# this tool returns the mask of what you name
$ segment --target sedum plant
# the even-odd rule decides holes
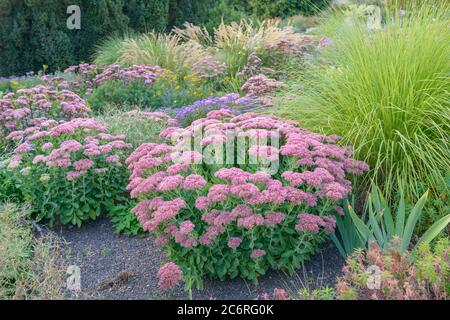
[[[333,215],[335,205],[351,193],[351,182],[346,178],[351,174],[361,174],[368,169],[367,164],[351,159],[351,149],[335,145],[339,137],[316,134],[300,128],[295,123],[272,116],[247,113],[236,116],[229,110],[210,111],[205,118],[198,119],[186,128],[169,128],[161,132],[161,136],[169,139],[168,144],[145,143],[132,153],[126,162],[132,173],[128,187],[131,197],[140,200],[133,210],[145,229],[156,235],[168,258],[181,268],[186,288],[202,288],[202,278],[206,275],[220,279],[240,277],[254,281],[269,269],[279,269],[293,271],[312,255],[334,230],[335,222]],[[223,155],[224,147],[228,148],[232,160],[222,163],[211,159]],[[198,134],[200,149],[191,150],[191,142]],[[269,145],[263,140],[268,137],[274,137]],[[269,164],[280,165],[275,171]],[[279,138],[279,147],[272,143]],[[238,160],[242,155],[246,155],[245,161]],[[256,138],[259,143],[252,143]]]
[[[445,300],[449,297],[450,289],[448,280],[450,273],[448,253],[449,249],[449,238],[442,238],[432,247],[427,243],[422,243],[412,252],[407,251],[401,252],[400,247],[401,243],[397,239],[390,242],[387,250],[381,249],[373,242],[366,254],[363,250],[358,250],[348,258],[343,270],[343,276],[339,277],[336,287],[338,298],[342,300],[364,299],[383,300]]]
[[[65,89],[55,89],[51,87],[42,85],[38,85],[34,87],[20,89],[15,93],[11,92],[6,94],[0,98],[0,135],[7,135],[14,131],[20,130],[24,130],[28,127],[33,126],[43,119],[53,119],[57,121],[64,120],[68,120],[79,117],[83,117],[87,115],[88,110],[83,99],[73,92]]]
[[[128,172],[123,161],[131,145],[124,142],[125,136],[121,135],[114,136],[106,133],[106,127],[91,119],[79,118],[58,124],[55,120],[42,121],[39,125],[20,131],[15,132],[10,135],[15,138],[20,138],[23,142],[15,148],[14,154],[9,160],[6,173],[9,179],[15,182],[25,200],[30,202],[32,212],[40,219],[46,219],[52,224],[56,222],[67,224],[80,225],[87,220],[96,219],[107,206],[126,197],[125,184],[128,177]]]

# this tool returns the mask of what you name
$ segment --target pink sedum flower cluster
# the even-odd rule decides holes
[[[213,55],[206,54],[197,61],[194,61],[191,66],[192,71],[194,75],[200,78],[213,78],[225,74],[226,68],[225,64],[216,59]]]
[[[86,95],[87,96],[91,94],[94,87],[93,79],[97,75],[98,69],[96,65],[92,64],[83,63],[78,65],[73,65],[64,70],[64,74],[61,76],[42,75],[41,80],[43,81],[48,85],[57,88],[61,90],[70,90],[82,96]]]
[[[332,216],[322,217],[306,213],[302,213],[298,215],[299,222],[295,228],[298,231],[308,231],[315,234],[319,233],[320,227],[324,228],[326,233],[329,234],[334,233],[336,225],[336,219]]]
[[[131,148],[131,145],[123,141],[125,135],[117,135],[115,136],[104,133],[106,129],[103,125],[98,124],[95,120],[86,118],[79,118],[59,124],[51,120],[43,122],[39,125],[34,127],[30,127],[23,131],[16,131],[10,134],[7,138],[13,140],[18,138],[24,142],[17,146],[13,152],[19,155],[31,157],[33,166],[42,164],[50,168],[60,168],[69,170],[66,176],[68,180],[73,180],[85,174],[94,164],[95,158],[100,157],[104,158],[107,163],[114,164],[120,164],[119,156],[114,153],[118,151]],[[65,136],[74,134],[81,129],[85,134],[90,133],[80,142],[73,139],[64,140]],[[55,145],[54,141],[59,141],[59,146]]]
[[[157,122],[164,124],[165,124],[170,127],[177,127],[178,125],[178,121],[167,114],[163,112],[159,112],[159,111],[152,112],[137,110],[132,110],[124,113],[125,116],[134,117],[141,117],[146,118],[152,121]]]

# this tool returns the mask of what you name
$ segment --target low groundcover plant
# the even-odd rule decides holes
[[[294,122],[282,120],[274,116],[247,113],[236,116],[229,110],[216,110],[208,113],[207,117],[196,120],[187,128],[166,128],[160,135],[172,141],[167,144],[146,143],[137,148],[125,161],[132,173],[128,187],[132,198],[138,199],[139,203],[133,210],[145,229],[157,235],[156,242],[163,247],[168,258],[180,267],[187,288],[202,288],[202,277],[206,275],[220,279],[240,277],[256,282],[259,275],[264,274],[269,268],[293,271],[318,250],[319,246],[335,228],[335,219],[333,215],[337,205],[352,192],[351,183],[347,178],[347,174],[361,174],[369,168],[366,164],[351,158],[351,149],[334,144],[340,137],[316,134],[298,127]],[[217,157],[229,139],[238,140],[244,139],[242,144],[232,150],[233,162],[206,164],[208,150]],[[180,151],[181,144],[198,134],[203,135],[199,151],[186,150]],[[279,146],[250,143],[268,138],[279,138]],[[267,164],[273,162],[279,163],[278,171],[268,173]],[[255,157],[256,161],[238,161],[242,151],[251,158]]]

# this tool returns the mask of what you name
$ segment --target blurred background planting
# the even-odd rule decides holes
[[[231,0],[102,0],[95,1],[88,0],[1,0],[0,5],[0,76],[19,75],[31,71],[41,70],[43,65],[49,66],[51,72],[63,69],[70,65],[89,60],[97,45],[109,36],[151,31],[168,31],[187,22],[205,26],[209,31],[219,25],[222,20],[226,23],[248,17],[252,18],[285,17],[295,14],[313,14],[328,4],[331,0],[278,0],[274,1],[260,0],[243,1]],[[82,25],[80,30],[68,30],[65,23],[69,16],[66,12],[68,5],[79,5],[81,10],[81,21]]]

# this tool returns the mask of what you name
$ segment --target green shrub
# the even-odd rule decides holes
[[[239,21],[244,19],[248,19],[248,13],[242,7],[242,3],[238,3],[234,4],[229,0],[215,0],[213,6],[209,7],[206,20],[199,23],[203,26],[210,32],[211,32],[223,21],[226,25],[234,21]]]
[[[449,8],[448,3],[439,5],[428,0],[419,5],[405,8],[407,13],[385,9],[390,18],[382,30],[368,30],[365,21],[355,19],[343,21],[343,17],[330,19],[324,28],[331,31],[333,45],[324,51],[323,57],[328,63],[312,67],[309,74],[303,79],[304,103],[297,105],[296,110],[307,109],[319,111],[313,117],[323,124],[323,131],[343,135],[343,142],[355,146],[356,156],[371,164],[372,176],[389,197],[399,190],[401,181],[408,200],[413,201],[420,197],[418,185],[432,189],[434,194],[436,186],[445,184],[450,159],[449,154],[450,111],[448,107],[450,60],[449,33],[441,32],[450,26],[447,14]]]
[[[166,29],[168,23],[169,13],[169,0],[127,0],[124,4],[124,11],[129,19],[129,27],[138,32],[147,32],[152,30],[163,31]]]
[[[123,234],[129,236],[143,236],[147,234],[143,229],[141,224],[135,215],[131,213],[131,209],[138,203],[135,201],[127,201],[120,204],[111,204],[107,206],[108,216],[110,219],[114,229],[117,234]]]
[[[43,65],[48,65],[51,71],[64,69],[71,64],[84,60],[88,60],[92,53],[93,47],[98,40],[114,32],[122,32],[127,29],[127,17],[122,13],[123,0],[103,0],[94,2],[83,0],[69,2],[56,0],[36,1],[38,0],[25,1],[21,0],[17,1],[6,0],[11,8],[0,13],[0,23],[3,27],[0,31],[0,42],[2,46],[0,53],[0,59],[4,62],[0,66],[0,75],[21,74],[32,70],[37,71],[41,69]],[[69,5],[80,5],[82,13],[82,26],[80,30],[69,30],[66,25],[67,16],[66,11]]]
[[[200,24],[204,23],[208,21],[211,8],[217,4],[217,0],[170,0],[169,19],[169,28],[176,26],[180,26],[186,22],[190,22],[196,24]]]
[[[281,17],[283,18],[299,14],[301,13],[305,15],[311,15],[316,13],[327,6],[328,6],[331,0],[250,0],[249,5],[251,12],[253,15],[260,19],[264,18],[277,17]]]
[[[97,1],[81,0],[70,1],[52,0],[3,0],[0,5],[0,58],[3,63],[0,66],[0,75],[23,74],[31,70],[36,71],[40,70],[43,65],[48,65],[51,72],[64,69],[70,65],[77,64],[81,61],[88,61],[93,53],[95,46],[102,40],[114,34],[122,34],[134,31],[140,32],[153,30],[164,31],[169,23],[169,8],[172,17],[180,17],[183,21],[171,19],[172,23],[184,23],[186,15],[202,15],[201,21],[205,21],[208,15],[201,13],[212,6],[205,6],[195,1],[192,10],[185,10],[189,7],[174,7],[176,2],[169,7],[169,0],[154,0],[150,1],[136,0],[101,0]],[[69,5],[79,5],[81,10],[81,30],[69,30],[66,25],[67,16],[66,11]]]

